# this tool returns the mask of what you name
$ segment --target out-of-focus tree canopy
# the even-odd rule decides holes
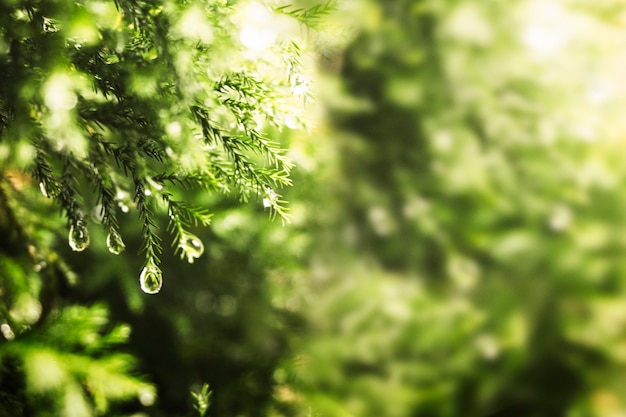
[[[318,234],[317,256],[310,263],[300,310],[311,319],[312,337],[301,340],[301,351],[280,375],[283,381],[294,381],[301,400],[322,416],[488,416],[619,415],[625,408],[623,370],[625,241],[623,139],[624,90],[619,75],[623,65],[624,8],[613,2],[591,5],[580,2],[381,1],[344,3],[351,16],[358,15],[363,28],[325,79],[328,126],[323,134],[331,144],[332,152],[313,152],[314,159],[326,160],[329,173],[322,177],[310,204],[325,207],[311,216],[326,229]]]

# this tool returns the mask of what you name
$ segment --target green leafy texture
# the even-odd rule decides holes
[[[13,174],[0,188],[0,261],[0,290],[3,298],[0,307],[0,370],[1,415],[23,415],[44,416],[53,415],[92,416],[118,412],[117,406],[155,399],[155,389],[136,375],[135,360],[130,354],[120,352],[120,347],[128,342],[130,328],[126,325],[110,325],[106,308],[100,304],[89,307],[63,305],[62,297],[75,282],[75,276],[58,254],[52,250],[54,238],[53,230],[63,226],[59,223],[48,223],[39,217],[60,219],[48,204],[38,205],[37,214],[31,210],[31,203],[41,200],[38,189],[22,190],[20,182],[29,178]]]
[[[285,351],[282,332],[267,292],[264,266],[275,261],[260,232],[271,227],[258,219],[264,210],[286,219],[288,215],[279,188],[289,184],[291,165],[283,149],[290,129],[304,125],[302,98],[306,90],[296,76],[303,75],[308,46],[293,39],[301,38],[298,23],[256,2],[72,1],[45,3],[23,1],[0,3],[0,184],[0,212],[0,243],[3,351],[0,378],[0,415],[117,415],[128,414],[181,415],[190,410],[189,391],[201,381],[209,381],[213,390],[211,415],[259,415],[271,400],[271,384],[267,384],[274,364]],[[124,402],[116,387],[130,394],[135,359],[114,353],[127,348],[115,344],[125,333],[118,320],[133,323],[133,333],[128,350],[140,355],[139,367],[159,388],[159,401],[149,411],[143,408],[155,399],[154,389],[137,390]],[[136,288],[136,270],[150,268],[152,278],[161,276],[161,269],[180,284],[163,289],[160,297],[144,297]],[[111,325],[77,305],[100,305],[104,300],[111,311]],[[173,258],[177,255],[193,261],[201,250],[195,236],[211,243],[199,265],[192,267]],[[165,224],[177,249],[162,252]],[[201,229],[216,217],[220,233]],[[111,260],[108,252],[118,253],[126,246],[131,254]],[[299,61],[281,61],[288,46]],[[91,248],[78,256],[69,249],[82,249],[90,236]],[[259,44],[256,40],[269,31],[271,42]],[[74,242],[67,248],[68,225]],[[258,200],[256,207],[237,200]],[[68,222],[57,214],[54,208],[60,207]],[[144,260],[132,255],[143,248]],[[49,371],[50,378],[38,373],[39,368]]]
[[[91,199],[86,196],[87,185],[96,197],[98,216],[104,229],[121,243],[118,219],[119,207],[135,208],[143,225],[144,267],[160,268],[161,239],[154,221],[155,210],[168,210],[174,225],[184,225],[185,210],[171,208],[169,195],[178,187],[195,187],[238,195],[244,202],[253,197],[263,201],[272,214],[288,220],[286,202],[278,197],[276,189],[290,184],[289,175],[292,165],[281,146],[261,132],[264,124],[284,126],[286,106],[295,68],[293,63],[284,68],[271,63],[271,53],[265,60],[250,56],[239,39],[236,23],[238,9],[228,2],[210,0],[189,2],[140,1],[110,3],[90,0],[82,3],[63,1],[42,4],[29,2],[3,3],[0,8],[3,39],[0,45],[0,71],[6,76],[0,87],[0,144],[11,157],[27,150],[35,155],[33,162],[23,158],[7,158],[8,168],[29,170],[39,184],[43,194],[58,203],[66,215],[71,234],[79,243],[70,245],[75,250],[83,250],[89,241],[86,212],[91,210]],[[181,242],[180,227],[176,227],[175,246]],[[227,65],[221,60],[227,50],[230,57]],[[133,204],[129,206],[125,195],[133,195]],[[322,12],[323,8],[313,13],[304,13],[310,18]]]
[[[15,360],[22,366],[25,378],[25,388],[24,397],[27,408],[37,415],[48,412],[60,415],[89,416],[106,414],[114,403],[132,398],[147,397],[155,398],[154,388],[138,378],[131,375],[134,364],[133,358],[127,354],[115,352],[119,345],[126,342],[130,333],[129,327],[121,325],[107,330],[108,320],[106,309],[101,306],[85,307],[73,306],[62,309],[54,319],[18,338],[0,346],[0,356],[5,362]],[[48,404],[49,410],[39,407]]]
[[[205,383],[199,392],[193,392],[192,394],[194,401],[194,408],[197,412],[199,417],[204,417],[210,405],[211,390],[210,392],[209,385]]]
[[[313,29],[319,29],[325,17],[337,9],[338,5],[338,1],[334,0],[330,0],[325,3],[320,3],[308,8],[298,8],[292,5],[291,4],[277,7],[274,10],[294,18],[306,26]]]

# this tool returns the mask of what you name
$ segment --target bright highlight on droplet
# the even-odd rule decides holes
[[[41,193],[42,193],[44,197],[49,198],[51,198],[50,197],[43,182],[40,182],[40,187]]]
[[[155,294],[159,292],[162,286],[162,272],[156,265],[152,264],[148,264],[141,271],[139,280],[142,291],[148,294]]]
[[[13,340],[15,337],[15,335],[11,328],[7,323],[3,323],[0,327],[0,331],[5,338],[5,339],[9,340]]]
[[[90,242],[90,237],[86,225],[83,223],[79,223],[71,226],[69,232],[69,245],[71,249],[78,252],[82,251],[88,247]]]
[[[108,235],[106,240],[106,244],[108,248],[111,253],[117,255],[121,253],[125,248],[125,244],[124,244],[120,235],[117,231],[111,230]]]

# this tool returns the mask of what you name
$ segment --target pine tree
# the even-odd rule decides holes
[[[67,219],[70,247],[79,252],[89,245],[87,190],[91,188],[111,252],[119,253],[124,247],[117,220],[119,209],[135,208],[143,225],[145,263],[141,274],[143,291],[158,292],[162,281],[158,258],[163,246],[152,215],[159,205],[166,209],[170,218],[169,231],[182,258],[192,261],[202,250],[202,243],[187,230],[194,223],[209,224],[210,212],[205,208],[193,207],[177,199],[177,187],[236,193],[245,201],[252,196],[260,198],[273,213],[287,219],[285,206],[276,190],[289,183],[291,164],[281,148],[258,128],[264,124],[283,125],[285,116],[277,104],[294,73],[263,80],[258,59],[247,59],[233,38],[232,6],[226,2],[212,1],[177,5],[158,2],[66,2],[3,4],[4,52],[0,65],[5,80],[0,87],[0,121],[6,163],[15,160],[18,152],[26,153],[35,160],[17,168],[29,170],[44,194],[59,204]],[[241,55],[225,54],[224,48],[238,48]],[[285,54],[297,51],[291,44],[285,44]],[[234,61],[225,66],[219,59],[225,56]]]
[[[311,8],[267,7],[257,3],[238,3],[224,0],[170,1],[155,0],[85,1],[62,0],[48,1],[0,1],[0,275],[2,336],[6,339],[0,345],[0,415],[102,415],[110,412],[115,401],[135,397],[145,406],[154,402],[155,389],[133,374],[133,357],[113,352],[114,348],[128,339],[128,326],[109,324],[107,309],[101,304],[89,307],[67,304],[62,294],[79,279],[54,243],[64,233],[72,251],[83,252],[90,244],[94,223],[105,229],[107,249],[116,256],[126,248],[119,214],[135,211],[141,227],[143,265],[139,274],[141,290],[149,294],[158,293],[162,285],[163,228],[170,236],[175,253],[190,264],[203,254],[204,244],[191,230],[211,223],[212,208],[193,204],[184,197],[190,192],[215,193],[254,201],[285,222],[290,216],[279,189],[290,184],[291,163],[284,148],[266,132],[301,125],[301,105],[307,100],[309,79],[303,71],[301,47],[296,41],[299,25],[314,26],[333,3]],[[165,212],[169,223],[160,225],[157,216]],[[61,225],[55,206],[63,215],[66,225]],[[197,409],[200,414],[206,413],[206,404]]]

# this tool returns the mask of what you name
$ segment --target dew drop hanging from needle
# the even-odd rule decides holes
[[[180,245],[179,245],[187,259],[188,263],[192,263],[203,254],[204,250],[204,246],[201,240],[196,236],[188,232],[181,240]]]
[[[143,292],[150,294],[155,294],[159,292],[162,286],[162,273],[159,268],[152,264],[147,264],[142,270],[140,274],[140,286]]]
[[[44,197],[49,198],[50,198],[50,196],[46,189],[45,184],[42,182],[40,182],[39,187],[40,185],[40,190]]]
[[[58,191],[53,184],[49,184],[47,187],[44,182],[40,182],[39,184],[40,190],[43,196],[47,198],[53,198],[57,196],[58,192]]]
[[[115,230],[111,230],[108,235],[106,240],[106,244],[108,248],[111,253],[117,255],[121,253],[121,252],[125,250],[125,246],[119,233]]]
[[[89,246],[90,240],[89,234],[86,226],[83,222],[79,222],[76,224],[71,226],[69,232],[68,241],[69,239],[69,245],[73,251],[81,252]]]

